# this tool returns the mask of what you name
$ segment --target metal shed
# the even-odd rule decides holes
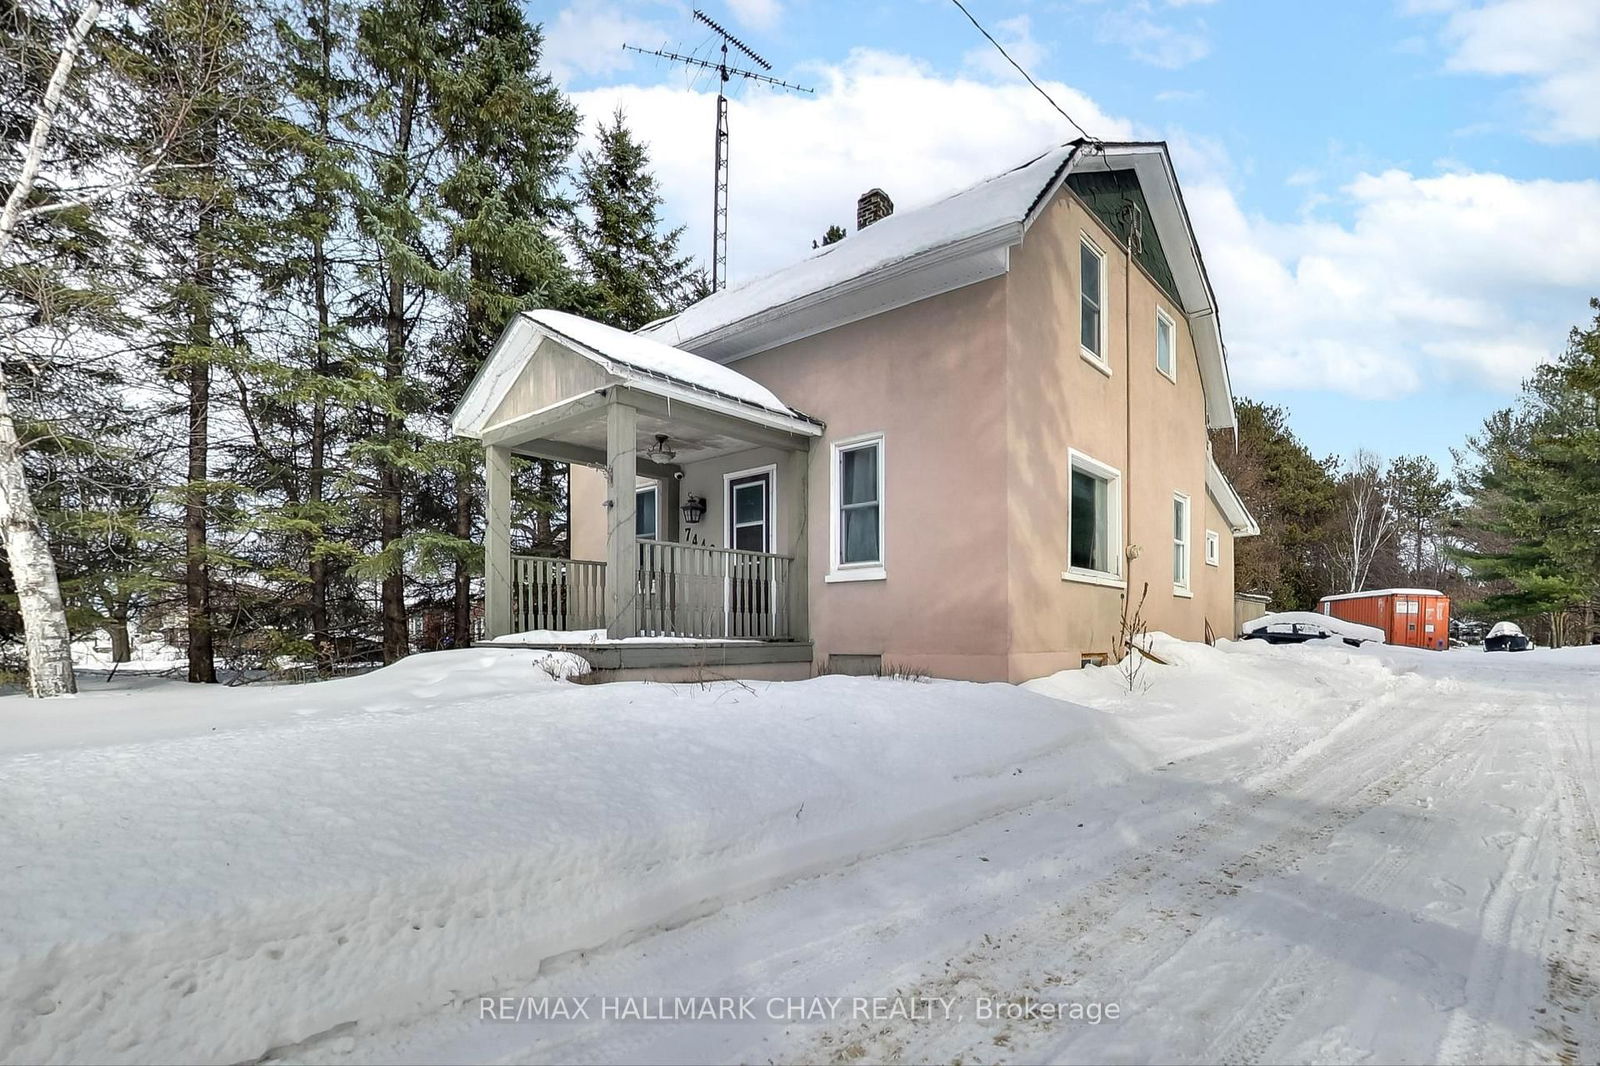
[[[1319,601],[1319,611],[1324,614],[1381,629],[1385,633],[1386,643],[1435,650],[1448,650],[1450,598],[1436,589],[1392,588],[1326,596]]]

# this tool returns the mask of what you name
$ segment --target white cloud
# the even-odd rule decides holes
[[[1411,0],[1410,11],[1448,14],[1442,36],[1452,50],[1446,68],[1459,72],[1522,78],[1526,83],[1520,95],[1535,111],[1532,133],[1540,139],[1559,142],[1600,140],[1600,16],[1600,4],[1590,0],[1493,0],[1471,5],[1455,0]]]
[[[1600,277],[1600,181],[1519,181],[1496,174],[1470,173],[1424,177],[1393,170],[1357,176],[1341,190],[1340,202],[1352,212],[1349,225],[1312,220],[1283,225],[1245,216],[1227,188],[1204,176],[1186,182],[1192,215],[1219,297],[1236,378],[1243,390],[1262,387],[1331,389],[1369,397],[1397,396],[1448,381],[1509,392],[1534,366],[1561,346],[1568,325],[1580,318],[1594,278]]]
[[[669,39],[669,32],[663,24],[638,16],[636,4],[630,11],[608,0],[575,0],[544,24],[544,65],[559,82],[566,82],[576,75],[603,76],[631,68],[637,55],[623,51],[624,43],[652,48]]]
[[[1148,0],[1135,0],[1129,4],[1105,12],[1098,25],[1097,35],[1102,42],[1123,45],[1135,59],[1166,69],[1176,69],[1203,58],[1210,52],[1210,43],[1200,28],[1182,29],[1168,22],[1159,20]]]
[[[739,22],[746,26],[758,29],[770,29],[776,25],[782,14],[782,6],[779,0],[729,0],[729,4]]]
[[[1233,190],[1240,179],[1219,144],[1168,132],[1187,201],[1218,296],[1236,383],[1242,394],[1268,387],[1333,390],[1363,397],[1393,396],[1453,382],[1507,390],[1562,343],[1600,275],[1600,181],[1518,181],[1498,174],[1455,172],[1420,175],[1398,170],[1359,173],[1359,164],[1340,163],[1343,180],[1322,175],[1344,223],[1316,216],[1275,222],[1246,213]],[[1032,90],[1016,81],[944,75],[910,59],[860,50],[839,64],[815,67],[804,76],[819,87],[815,97],[752,90],[732,103],[730,267],[735,283],[802,258],[831,223],[852,227],[856,196],[879,185],[906,211],[1026,159],[1075,135]],[[704,258],[709,243],[712,95],[667,87],[618,86],[574,95],[589,119],[604,116],[621,103],[633,128],[648,140],[673,222],[687,224],[686,251]],[[1108,139],[1159,136],[1159,132],[1106,113],[1069,85],[1046,83],[1048,90],[1095,135]]]
[[[1047,55],[1047,49],[1033,37],[1030,17],[1025,14],[997,22],[991,31],[1013,59],[1031,73],[1036,71]],[[967,51],[963,58],[964,65],[974,71],[1002,80],[1020,77],[1013,66],[986,40],[982,44]]]
[[[831,223],[853,225],[857,196],[871,187],[884,187],[900,209],[917,206],[1077,136],[1035,91],[1017,79],[998,82],[963,76],[949,79],[910,59],[862,49],[838,65],[813,68],[796,79],[818,85],[815,97],[749,88],[731,103],[730,268],[735,280],[772,270],[806,254]],[[665,198],[689,227],[688,251],[703,257],[709,244],[713,95],[668,87],[619,86],[573,94],[588,119],[606,115],[620,103],[631,125],[649,144]],[[1043,82],[1050,94],[1089,131],[1105,139],[1131,135],[1131,124],[1107,115],[1078,91],[1059,83]]]

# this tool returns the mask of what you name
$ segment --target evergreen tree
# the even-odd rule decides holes
[[[1262,535],[1235,542],[1235,584],[1239,591],[1268,593],[1277,610],[1309,609],[1330,589],[1325,563],[1327,543],[1338,491],[1334,475],[1338,463],[1332,458],[1316,459],[1288,427],[1288,413],[1284,408],[1241,398],[1236,405],[1238,436],[1222,430],[1213,435],[1213,451],[1217,462],[1261,526]]]
[[[1471,610],[1522,619],[1545,616],[1555,643],[1565,642],[1566,612],[1580,606],[1592,620],[1592,606],[1600,592],[1600,545],[1593,532],[1600,527],[1600,300],[1590,302],[1596,318],[1585,328],[1574,328],[1566,352],[1554,363],[1539,367],[1526,383],[1516,406],[1492,415],[1456,456],[1458,479],[1467,502],[1460,527],[1466,546],[1456,553],[1485,591]]]
[[[825,247],[843,240],[847,235],[846,230],[837,224],[831,224],[828,228],[820,242],[814,241],[813,248]]]
[[[1400,456],[1391,461],[1385,476],[1385,489],[1389,504],[1395,515],[1397,537],[1403,546],[1403,557],[1411,585],[1439,581],[1443,556],[1439,539],[1451,520],[1453,489],[1451,483],[1441,475],[1434,461],[1424,456]]]
[[[661,216],[662,198],[650,169],[648,149],[631,134],[620,109],[597,132],[596,148],[583,153],[579,164],[578,185],[584,217],[575,234],[587,290],[580,309],[586,316],[631,331],[685,305],[693,286],[690,257],[678,253],[683,227],[665,231]]]
[[[176,387],[183,439],[183,474],[176,493],[185,534],[182,562],[189,681],[216,683],[213,520],[233,484],[213,480],[213,421],[220,398],[214,391],[217,374],[235,374],[249,364],[253,306],[250,280],[262,234],[256,194],[269,167],[268,151],[270,96],[257,49],[261,28],[240,0],[165,0],[152,8],[137,41],[141,93],[150,105],[188,91],[189,122],[168,144],[170,164],[153,173],[132,228],[146,259],[151,339],[160,373]],[[150,124],[164,121],[161,112],[147,112]]]

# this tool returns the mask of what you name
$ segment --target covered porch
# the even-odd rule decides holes
[[[640,644],[656,643],[682,658],[710,645],[806,641],[806,484],[809,449],[823,428],[818,422],[788,408],[765,388],[718,364],[572,315],[536,311],[513,320],[455,414],[455,432],[482,441],[486,470],[485,637],[525,633],[540,646],[576,645],[570,635],[588,631],[588,644],[610,646],[610,657],[640,659]],[[576,558],[546,558],[512,554],[512,467],[517,456],[571,463],[571,541]],[[750,653],[722,649],[713,657],[741,661]]]

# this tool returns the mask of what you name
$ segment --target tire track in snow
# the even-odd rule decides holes
[[[1557,943],[1551,948],[1548,964],[1547,1005],[1539,1011],[1537,1031],[1552,1043],[1557,1061],[1566,1064],[1595,1061],[1600,1055],[1600,928],[1594,916],[1600,905],[1600,874],[1595,865],[1600,849],[1600,822],[1583,781],[1594,777],[1593,751],[1587,744],[1593,724],[1589,721],[1583,746],[1569,720],[1563,729],[1567,743],[1555,760],[1558,773],[1557,807],[1560,814],[1557,830],[1563,841],[1557,875],[1555,923]],[[1589,765],[1582,771],[1573,763],[1580,749],[1588,756]]]
[[[1304,856],[1323,847],[1341,828],[1388,800],[1482,735],[1504,714],[1415,716],[1432,686],[1407,678],[1363,710],[1262,778],[1271,783],[1203,819],[1162,846],[1136,854],[1048,914],[996,936],[986,936],[969,952],[944,964],[945,972],[899,994],[970,1000],[981,995],[1003,1002],[1026,988],[1042,992],[1076,985],[1095,963],[1109,958],[1136,963],[1119,976],[1131,983],[1172,957],[1246,886],[1294,871]],[[1019,1021],[989,1035],[992,1045],[945,1046],[921,1021],[836,1028],[819,1035],[790,1060],[817,1061],[962,1059],[1023,1054],[1031,1038],[1048,1037],[1047,1025]],[[1331,771],[1328,816],[1309,824],[1294,824],[1210,870],[1218,846],[1234,836],[1249,836],[1251,824],[1284,792],[1304,793],[1307,783]],[[999,982],[1006,963],[1024,944],[1034,949],[1043,944],[1056,946],[1064,963]],[[1385,718],[1381,712],[1401,705],[1413,718]],[[1362,773],[1375,768],[1388,768],[1373,778]]]

